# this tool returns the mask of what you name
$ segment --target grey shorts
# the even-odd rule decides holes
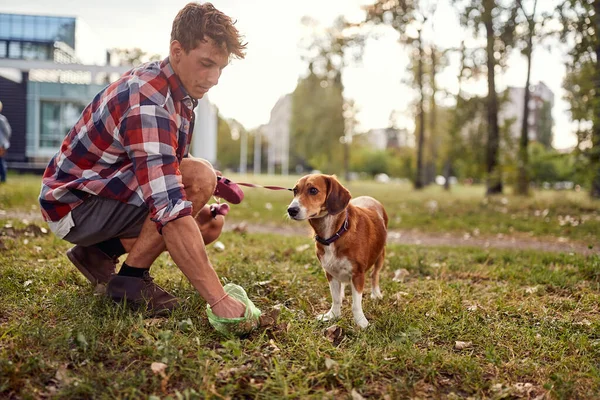
[[[143,225],[149,214],[148,208],[145,205],[140,207],[123,203],[119,201],[98,196],[90,196],[81,204],[71,211],[74,225],[64,239],[72,243],[85,246],[96,244],[112,238],[135,238],[139,236]]]

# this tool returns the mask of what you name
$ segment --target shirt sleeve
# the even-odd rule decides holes
[[[168,222],[192,214],[192,203],[186,199],[178,160],[176,154],[178,130],[176,123],[164,108],[155,104],[132,105],[127,115],[121,122],[121,133],[123,137],[123,145],[132,163],[134,172],[143,195],[144,200],[149,209],[151,218],[156,224],[159,234]]]

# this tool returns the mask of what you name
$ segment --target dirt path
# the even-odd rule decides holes
[[[507,249],[534,250],[548,252],[557,252],[574,253],[586,255],[596,254],[600,255],[600,245],[591,249],[585,244],[571,241],[564,238],[537,238],[522,234],[487,236],[482,235],[475,237],[458,233],[446,233],[425,232],[414,230],[389,230],[388,235],[388,243],[425,246],[472,247]],[[246,225],[245,229],[250,233],[270,233],[287,236],[301,235],[306,236],[312,236],[309,227],[298,228],[293,226],[259,225]],[[231,223],[226,225],[225,230],[234,230],[239,229],[240,224]]]
[[[585,255],[600,254],[600,243],[590,249],[586,243],[574,242],[564,238],[556,238],[552,237],[538,238],[523,234],[519,234],[488,236],[472,236],[467,234],[426,232],[414,230],[390,230],[388,234],[388,243],[424,246],[473,247],[507,249],[534,250],[548,252],[556,252],[575,253]],[[267,233],[288,236],[311,236],[311,232],[308,226],[257,224],[247,224],[243,222],[228,221],[225,226],[225,231],[243,230],[249,233]],[[41,222],[41,214],[36,211],[26,211],[0,210],[0,219],[25,220],[29,222]]]

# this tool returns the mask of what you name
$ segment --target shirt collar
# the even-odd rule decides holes
[[[192,99],[191,98],[185,89],[179,78],[175,73],[170,63],[169,56],[160,63],[161,70],[167,78],[168,84],[170,88],[172,95],[173,99],[177,101],[182,101],[186,98]]]

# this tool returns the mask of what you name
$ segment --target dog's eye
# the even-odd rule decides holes
[[[314,195],[318,194],[319,190],[313,187],[309,189],[309,193],[310,195]]]
[[[298,189],[297,188],[293,188],[293,194],[295,197],[298,193]]]

